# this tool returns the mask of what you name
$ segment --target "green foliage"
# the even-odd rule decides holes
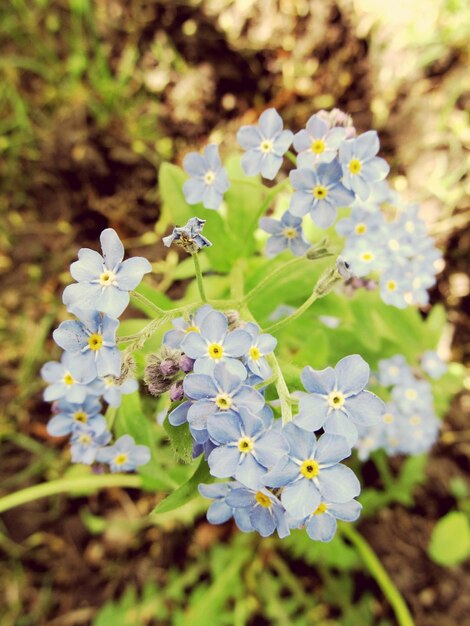
[[[304,531],[294,530],[291,535],[283,540],[282,546],[295,558],[301,559],[313,567],[320,565],[336,568],[343,571],[348,571],[358,568],[360,561],[355,550],[346,543],[339,533],[338,533],[330,543],[313,542]]]
[[[165,430],[168,435],[173,451],[178,459],[185,463],[189,463],[192,461],[193,439],[189,430],[189,426],[187,422],[182,425],[176,427],[171,425],[167,417],[166,417],[163,424]]]
[[[456,511],[452,511],[438,521],[433,530],[428,551],[430,557],[437,563],[444,566],[451,566],[456,565],[464,561],[470,557],[470,526],[468,517],[462,512]]]
[[[189,480],[188,480],[161,502],[157,505],[152,514],[162,513],[166,513],[184,505],[192,499],[198,494],[198,484],[203,483],[211,482],[212,478],[209,472],[209,467],[204,459],[202,457],[196,470]]]
[[[93,621],[93,626],[114,626],[118,624],[121,626],[148,626],[157,621],[167,619],[169,615],[169,611],[164,603],[162,595],[154,582],[148,581],[144,586],[141,593],[138,594],[135,587],[130,585],[119,599],[115,602],[109,602],[98,612]]]

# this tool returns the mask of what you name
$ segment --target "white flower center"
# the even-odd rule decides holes
[[[203,179],[205,184],[207,185],[211,185],[214,183],[215,179],[215,172],[214,172],[211,170],[210,170],[206,172]]]
[[[273,150],[273,141],[271,140],[266,139],[261,142],[260,147],[261,152],[265,153],[263,154],[268,154],[272,152]]]
[[[110,270],[107,270],[101,274],[100,279],[99,281],[101,286],[106,287],[113,286],[116,282],[116,277],[115,273]]]

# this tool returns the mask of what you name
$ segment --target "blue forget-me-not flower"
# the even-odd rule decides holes
[[[106,422],[101,412],[101,404],[97,398],[92,396],[88,396],[83,403],[71,403],[64,399],[58,400],[55,406],[56,413],[50,420],[47,425],[47,430],[50,435],[56,437],[68,435],[72,432],[77,424],[84,424],[94,428],[96,430],[105,430]]]
[[[289,248],[293,254],[297,256],[303,256],[312,245],[304,238],[302,227],[302,218],[296,217],[287,211],[282,216],[280,221],[269,217],[264,217],[259,220],[259,227],[266,232],[272,235],[267,241],[266,248],[266,256],[273,257]]]
[[[187,333],[192,332],[201,332],[201,324],[204,319],[214,308],[210,305],[206,304],[199,308],[195,313],[190,315],[187,319],[181,317],[174,319],[172,323],[175,328],[166,332],[163,337],[163,344],[171,348],[179,349],[183,340]]]
[[[183,184],[183,193],[188,204],[197,204],[201,202],[206,209],[218,210],[222,202],[224,193],[229,189],[229,182],[225,168],[223,167],[219,156],[218,147],[216,144],[210,144],[206,146],[203,155],[193,152],[186,155],[183,160],[183,167],[185,171],[191,177]]]
[[[126,472],[135,470],[139,466],[147,464],[150,460],[151,456],[150,450],[148,446],[135,444],[134,438],[129,435],[123,435],[113,445],[98,450],[96,457],[97,461],[108,464],[112,472]]]
[[[273,180],[282,166],[283,156],[288,150],[292,142],[293,134],[290,130],[283,130],[283,122],[281,117],[273,107],[264,111],[261,115],[257,125],[242,126],[237,133],[237,141],[245,151],[241,159],[242,168],[247,176],[254,176],[261,173],[262,177]]]
[[[75,307],[85,310],[93,310],[102,312],[117,319],[122,313],[129,303],[129,291],[135,289],[142,280],[143,275],[152,271],[152,267],[148,260],[142,257],[134,257],[123,261],[124,253],[124,247],[117,234],[111,227],[101,232],[100,239],[103,256],[93,250],[86,248],[79,249],[78,261],[72,263],[70,270],[72,277],[79,282],[66,287],[63,294],[63,301],[70,311]]]
[[[74,427],[70,441],[71,445],[71,457],[72,463],[82,463],[90,465],[96,460],[97,453],[102,447],[107,445],[111,438],[111,433],[106,430],[106,424],[100,421],[90,424],[78,424]]]
[[[299,523],[294,524],[295,527],[304,527],[309,537],[313,540],[324,542],[328,542],[332,540],[336,532],[338,519],[344,521],[351,522],[357,520],[362,509],[362,505],[354,499],[344,503],[330,503],[323,501],[319,504],[315,511]]]
[[[293,144],[295,149],[298,153],[297,160],[297,164],[298,168],[311,168],[320,163],[330,163],[336,157],[340,143],[346,138],[347,134],[346,128],[338,127],[331,128],[329,124],[318,114],[313,114],[307,122],[306,128],[299,131],[294,135]]]
[[[187,223],[183,226],[174,228],[172,234],[165,237],[162,240],[166,247],[170,247],[172,243],[175,243],[183,248],[188,253],[193,254],[198,252],[205,247],[209,247],[213,245],[207,238],[202,235],[202,230],[206,221],[196,217],[194,217],[189,219]]]
[[[263,380],[267,380],[272,375],[272,371],[265,357],[273,352],[277,344],[277,339],[271,335],[266,333],[260,333],[260,328],[256,323],[249,322],[242,328],[251,336],[251,345],[243,359],[245,365],[251,373]]]
[[[44,400],[50,402],[63,398],[69,402],[76,403],[82,403],[88,395],[93,395],[97,396],[101,394],[101,384],[98,378],[87,384],[82,384],[71,374],[70,369],[74,360],[73,355],[68,352],[64,352],[61,357],[61,362],[51,361],[45,363],[41,369],[41,375],[45,382],[49,383],[44,392]]]
[[[421,366],[424,372],[432,378],[436,379],[441,377],[447,370],[447,365],[434,350],[427,350],[423,355],[421,361]]]
[[[354,191],[359,197],[363,201],[367,200],[371,189],[371,184],[382,180],[388,175],[390,168],[385,160],[376,156],[379,150],[380,145],[377,133],[376,131],[368,131],[355,138],[347,140],[342,142],[339,148],[339,160],[342,166],[343,172],[343,182],[346,187]]]
[[[257,531],[262,537],[271,536],[276,529],[280,539],[288,536],[290,532],[284,507],[275,495],[263,487],[257,489],[253,489],[243,486],[239,488],[230,490],[225,500],[227,505],[236,509],[241,509],[246,511],[253,529]]]

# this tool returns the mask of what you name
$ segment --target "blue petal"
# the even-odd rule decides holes
[[[274,235],[267,240],[265,252],[267,257],[271,258],[281,253],[286,250],[288,246],[288,242],[287,238],[283,235]]]
[[[211,377],[209,376],[198,374],[188,374],[183,381],[183,388],[186,395],[193,400],[197,400],[209,398],[214,398],[217,394],[217,389]]]
[[[376,157],[364,163],[361,172],[366,179],[370,182],[380,181],[384,179],[388,174],[390,170],[390,167],[386,161],[382,158]]]
[[[216,501],[211,504],[208,510],[206,516],[208,521],[212,524],[218,525],[224,523],[229,520],[232,516],[232,508],[228,506],[225,502],[220,501]]]
[[[199,400],[189,408],[187,418],[191,428],[198,430],[206,429],[207,425],[207,418],[218,410],[214,402],[207,400]]]
[[[264,475],[263,482],[266,486],[273,487],[283,487],[297,479],[299,475],[299,467],[287,457],[281,458],[274,468]]]
[[[59,437],[64,436],[68,434],[72,431],[73,427],[73,419],[69,416],[63,414],[59,414],[51,418],[47,425],[47,430],[48,434],[55,437]]]
[[[279,460],[283,456],[288,452],[288,444],[281,434],[275,431],[269,431],[258,439],[255,445],[255,449],[256,457],[262,465],[268,469],[274,466]]]
[[[337,464],[342,460],[351,455],[351,449],[345,437],[331,434],[323,434],[318,441],[316,456],[316,459],[320,466]]]
[[[344,521],[351,522],[357,520],[360,514],[362,507],[360,503],[355,500],[350,501],[342,504],[333,504],[329,505],[328,509],[336,518]]]
[[[286,486],[283,491],[281,496],[281,500],[287,512],[295,518],[304,518],[316,510],[321,501],[321,497],[319,492],[313,481],[306,479],[301,479],[292,484]]]
[[[185,335],[181,343],[181,348],[184,353],[188,356],[193,359],[197,359],[201,357],[205,357],[207,354],[207,342],[202,338],[201,334],[193,331]]]
[[[223,196],[214,186],[206,186],[202,199],[203,205],[206,209],[218,210],[222,202]]]
[[[351,418],[356,424],[367,426],[372,425],[377,423],[380,417],[384,413],[385,407],[383,401],[374,394],[368,391],[364,391],[356,396],[349,398],[346,403],[345,407]]]
[[[250,520],[254,528],[262,537],[266,537],[271,535],[274,531],[276,527],[276,521],[270,509],[266,507],[257,506],[250,512]]]
[[[77,352],[87,345],[88,337],[84,330],[83,324],[75,320],[66,320],[60,324],[58,328],[53,333],[53,340],[64,350],[72,352]]]
[[[335,435],[339,435],[346,438],[348,444],[351,448],[358,442],[358,432],[356,427],[349,417],[340,411],[332,411],[323,426],[324,432]]]
[[[249,490],[245,488],[240,488],[238,489],[234,489],[227,495],[226,500],[227,504],[232,507],[237,508],[245,508],[252,507],[255,501],[254,494]]]
[[[170,424],[174,426],[178,426],[182,424],[187,421],[187,415],[189,408],[192,404],[189,402],[184,402],[177,407],[170,413],[168,417]]]
[[[258,123],[259,128],[262,135],[264,139],[272,139],[276,134],[281,132],[283,128],[283,122],[281,117],[274,108],[269,108],[262,113],[259,118]]]
[[[263,162],[263,154],[258,150],[252,149],[242,154],[241,162],[242,168],[246,176],[255,176],[260,173],[262,168]]]
[[[270,234],[274,234],[278,235],[282,233],[283,227],[281,223],[277,220],[272,218],[264,217],[259,220],[259,228]]]
[[[303,239],[303,238],[299,236],[293,239],[289,242],[292,253],[296,256],[303,256],[311,246],[311,244]]]
[[[118,271],[116,274],[116,278],[120,289],[122,290],[129,291],[134,289],[138,286],[142,279],[143,275],[152,271],[152,267],[148,260],[142,257],[134,257],[124,261],[120,266]]]
[[[97,296],[94,303],[90,303],[92,307],[114,318],[118,318],[128,306],[130,297],[128,291],[122,291],[113,286],[110,286],[101,290],[101,292]],[[82,302],[79,305],[84,306]]]
[[[360,491],[360,483],[352,470],[349,467],[339,464],[332,467],[320,470],[317,479],[320,491],[325,501],[335,503],[345,503],[359,495]]]
[[[251,453],[246,454],[242,454],[234,475],[237,480],[248,487],[254,489],[260,488],[262,484],[261,482],[261,478],[266,472],[265,468],[259,464]]]
[[[348,356],[340,360],[335,367],[336,377],[336,388],[341,391],[346,395],[357,394],[364,389],[369,380],[370,374],[370,370],[369,366],[362,357],[356,354]]]
[[[322,370],[315,370],[308,366],[302,370],[301,379],[305,389],[311,393],[317,393],[327,395],[334,389],[335,381],[335,369],[328,367]]]
[[[304,217],[311,209],[313,205],[314,201],[313,195],[311,193],[304,191],[295,191],[292,196],[289,207],[289,212],[293,215],[299,217]]]
[[[309,537],[313,540],[325,542],[328,542],[332,540],[336,532],[337,523],[335,517],[327,512],[325,513],[311,516],[306,524],[306,531]]]
[[[207,145],[204,151],[204,156],[209,167],[212,171],[216,171],[221,165],[221,161],[219,155],[219,150],[217,144],[212,143]]]
[[[315,395],[306,395],[301,397],[299,404],[299,413],[295,416],[294,421],[295,425],[305,430],[314,432],[320,429],[325,423],[328,413],[328,405],[324,397]]]
[[[108,375],[111,375],[117,378],[120,376],[121,370],[121,353],[117,347],[113,347],[111,348],[103,348],[99,350],[97,359],[96,360],[96,369],[98,377],[104,377]]]
[[[114,229],[110,228],[103,230],[100,236],[100,240],[106,267],[111,270],[115,269],[122,261],[124,256],[124,249],[123,245]]]
[[[212,343],[222,343],[225,334],[227,330],[228,324],[226,316],[222,313],[218,311],[212,310],[205,317],[201,325],[201,334],[206,340]]]
[[[203,177],[207,170],[206,162],[203,156],[196,152],[192,152],[185,155],[182,162],[183,168],[190,176]]]
[[[273,153],[268,153],[264,158],[262,162],[261,173],[263,177],[269,180],[273,180],[279,171],[282,165],[283,161],[282,157],[277,156]]]
[[[251,150],[255,148],[259,147],[262,141],[262,137],[257,127],[250,125],[247,125],[240,127],[237,133],[237,140],[241,147],[245,150]]]
[[[330,227],[334,222],[336,218],[337,214],[336,208],[334,208],[323,202],[318,202],[316,206],[312,206],[310,214],[313,221],[319,228],[326,229]]]
[[[104,259],[98,252],[87,248],[81,248],[78,253],[78,260],[70,265],[70,272],[73,278],[77,281],[91,281],[99,277],[103,271]]]
[[[358,136],[355,141],[355,154],[359,160],[363,160],[368,159],[374,156],[378,153],[380,146],[378,135],[376,131],[371,130],[364,133]]]
[[[232,442],[236,442],[241,438],[242,434],[240,428],[240,419],[235,415],[224,413],[218,415],[216,420],[211,420],[208,424],[209,435],[213,441],[219,444],[227,444]]]
[[[202,201],[203,196],[206,188],[204,181],[198,178],[189,178],[183,185],[183,192],[185,199],[188,204],[197,204]]]
[[[241,329],[236,329],[228,333],[224,341],[224,351],[226,351],[228,356],[235,357],[240,357],[246,353],[249,349],[251,345],[251,338],[249,334],[245,331]]]
[[[242,381],[240,377],[232,372],[227,368],[226,364],[222,362],[223,363],[218,363],[214,366],[214,370],[213,377],[216,384],[216,389],[231,394],[241,387]]]
[[[289,444],[291,454],[293,457],[303,461],[314,456],[316,450],[317,444],[315,435],[304,430],[298,427],[291,422],[283,427],[282,431],[283,435],[287,440]]]
[[[281,156],[285,154],[288,150],[293,140],[294,134],[289,130],[285,130],[280,133],[280,135],[275,139],[273,149],[274,147],[274,152],[277,156]]]

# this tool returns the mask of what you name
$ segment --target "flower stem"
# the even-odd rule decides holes
[[[72,492],[82,492],[86,493],[93,492],[101,488],[112,487],[142,488],[142,478],[138,475],[116,474],[106,474],[104,475],[90,475],[83,477],[76,478],[60,479],[26,488],[0,498],[0,513],[38,499],[61,493]]]
[[[290,400],[290,393],[276,357],[273,352],[272,354],[266,357],[272,369],[275,380],[275,386],[280,401],[282,421],[283,425],[284,425],[293,420],[292,408]]]
[[[202,274],[197,253],[193,253],[192,256],[195,268],[197,284],[200,296],[203,302],[207,302],[207,300],[204,288]]]
[[[131,291],[131,296],[152,310],[159,315],[164,315],[166,312],[162,309],[156,305],[147,298],[141,294],[135,291]]]
[[[296,264],[301,261],[305,260],[305,256],[294,258],[283,264],[278,265],[271,273],[266,276],[259,282],[257,286],[250,290],[244,297],[243,302],[248,302],[254,297],[259,294],[263,287],[275,277],[279,274],[283,272],[292,265]]]
[[[285,156],[296,166],[297,166],[297,157],[289,150],[286,154]]]
[[[317,293],[313,292],[309,297],[296,311],[268,327],[262,332],[270,332],[268,333],[276,332],[296,319],[302,315],[319,297]]]
[[[414,621],[403,597],[384,568],[377,556],[371,547],[356,529],[350,524],[344,523],[340,523],[339,527],[342,534],[346,538],[353,544],[370,573],[380,588],[392,607],[399,626],[414,626]]]

